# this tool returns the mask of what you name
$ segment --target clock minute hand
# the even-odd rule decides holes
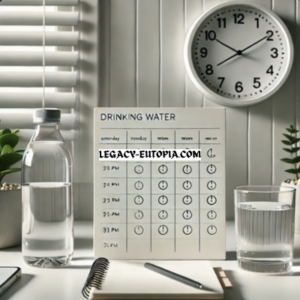
[[[217,38],[216,41],[228,48],[232,50],[237,53],[238,53],[238,50],[237,50],[233,48],[228,45],[227,45],[219,40]]]
[[[266,36],[261,39],[250,45],[242,50],[241,49],[241,53],[242,53],[253,46],[267,38],[269,36]]]

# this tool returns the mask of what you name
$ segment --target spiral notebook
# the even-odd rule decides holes
[[[202,289],[195,288],[152,271],[144,267],[145,261],[132,261],[118,260],[110,261],[102,258],[95,261],[90,272],[83,290],[83,294],[86,298],[93,299],[224,299],[224,292],[220,283],[212,267],[209,262],[205,261],[150,261],[151,263],[168,270],[199,282],[203,285]]]

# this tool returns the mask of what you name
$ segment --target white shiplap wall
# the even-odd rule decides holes
[[[170,107],[218,106],[199,93],[187,76],[185,70],[183,62],[183,46],[186,32],[197,17],[203,12],[217,4],[229,1],[210,0],[100,0],[99,8],[99,106]],[[285,165],[278,160],[286,155],[282,149],[281,141],[284,128],[292,124],[299,125],[299,104],[300,88],[298,83],[300,67],[297,55],[299,46],[299,18],[300,6],[298,0],[251,0],[250,2],[259,3],[273,10],[281,17],[288,27],[292,36],[295,47],[295,62],[290,77],[278,93],[262,103],[248,108],[227,108],[226,146],[227,218],[233,218],[234,213],[233,204],[233,190],[235,186],[253,184],[279,184],[286,177],[284,173]]]

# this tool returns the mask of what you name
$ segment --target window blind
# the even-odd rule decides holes
[[[45,0],[45,29],[43,28],[44,14],[43,0],[1,0],[0,6],[0,128],[19,128],[22,139],[29,139],[33,131],[32,116],[33,108],[42,108],[43,94],[45,99],[45,107],[58,108],[62,110],[61,126],[65,140],[73,140],[73,135],[68,130],[74,129],[76,116],[75,111],[77,96],[74,89],[78,80],[76,68],[78,60],[78,54],[76,50],[79,39],[79,34],[76,30],[79,20],[79,12],[75,10],[79,0]],[[43,80],[45,85],[45,90],[43,90]]]

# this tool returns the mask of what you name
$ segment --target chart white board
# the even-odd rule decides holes
[[[94,118],[94,257],[104,256],[110,259],[225,259],[225,109],[221,108],[95,108]],[[201,150],[201,160],[148,160],[142,159],[130,160],[104,159],[102,150],[117,151],[121,149],[136,150],[190,149]]]

